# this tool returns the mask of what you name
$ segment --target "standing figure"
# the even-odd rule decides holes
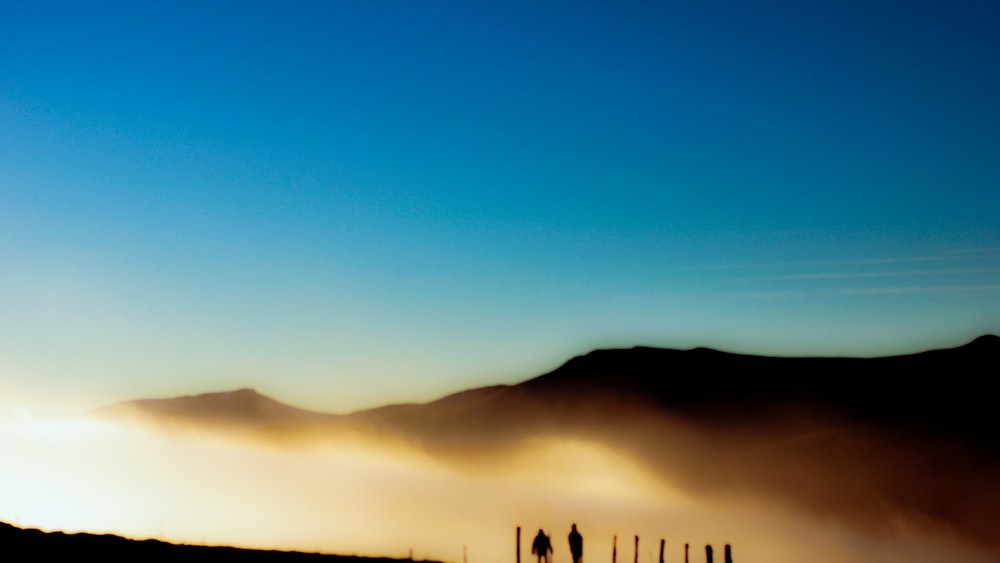
[[[573,560],[573,563],[581,563],[583,548],[583,539],[580,533],[577,531],[576,524],[573,524],[571,531],[568,537],[571,552]]]
[[[532,545],[532,553],[537,555],[538,559],[538,563],[543,563],[541,562],[549,563],[549,555],[552,551],[552,547],[550,539],[547,535],[545,535],[542,529],[539,529],[538,533],[534,539]]]

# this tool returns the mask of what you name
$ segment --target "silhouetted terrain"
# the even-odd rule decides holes
[[[672,484],[708,495],[749,494],[772,499],[791,507],[833,517],[878,534],[898,521],[959,536],[986,545],[1000,547],[1000,425],[996,420],[996,397],[987,389],[1000,359],[1000,337],[989,335],[957,348],[880,358],[769,357],[734,354],[701,348],[686,351],[643,347],[595,351],[570,360],[556,370],[519,384],[470,389],[426,404],[393,405],[344,415],[321,415],[280,404],[249,390],[174,399],[132,402],[111,407],[106,413],[136,412],[158,420],[182,421],[199,426],[221,424],[274,437],[295,436],[295,429],[362,430],[370,435],[401,436],[440,457],[461,464],[500,464],[513,449],[536,437],[568,437],[602,443],[628,454]]]
[[[133,540],[114,535],[104,534],[45,532],[35,529],[24,529],[0,522],[0,542],[5,554],[5,560],[18,561],[73,561],[82,560],[113,561],[185,561],[289,563],[387,563],[401,561],[396,559],[332,555],[283,551],[257,550],[215,546],[201,546],[174,544],[151,539],[143,540]]]
[[[1000,356],[1000,337],[987,335],[961,347],[900,356],[865,359],[812,357],[792,358],[739,355],[702,348],[684,351],[643,347],[599,350],[572,359],[556,370],[517,385],[489,387],[463,392],[423,405],[400,405],[384,407],[349,415],[358,420],[384,424],[434,440],[482,433],[505,433],[539,424],[563,426],[562,422],[603,422],[637,414],[635,410],[656,411],[700,423],[721,424],[748,424],[784,409],[840,414],[857,422],[870,423],[888,428],[916,430],[928,435],[968,439],[994,451],[1000,442],[1000,428],[993,410],[997,400],[988,391],[988,376],[995,373]]]
[[[917,429],[930,435],[966,438],[994,450],[1000,442],[1000,428],[992,411],[996,400],[984,389],[1000,358],[1000,336],[986,335],[964,346],[909,355],[876,358],[772,357],[733,354],[704,348],[683,351],[643,347],[599,350],[572,359],[554,371],[516,385],[498,385],[459,392],[426,404],[392,405],[345,415],[313,412],[286,405],[249,389],[163,399],[144,399],[111,405],[98,412],[113,416],[140,416],[147,420],[248,430],[285,429],[343,424],[381,426],[436,442],[468,436],[516,434],[521,431],[536,433],[539,428],[620,417],[623,413],[650,410],[703,423],[741,423],[787,408],[840,413],[855,420],[900,429]]]
[[[153,423],[189,425],[198,428],[209,426],[224,427],[234,430],[244,430],[293,429],[311,425],[321,425],[338,419],[337,415],[319,413],[293,407],[262,395],[251,389],[244,388],[236,391],[211,393],[163,399],[144,399],[114,404],[99,410],[100,415],[122,418],[135,417]]]

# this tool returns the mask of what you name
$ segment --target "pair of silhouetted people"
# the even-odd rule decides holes
[[[532,543],[532,553],[538,557],[538,563],[549,563],[549,555],[553,550],[550,538],[540,528]],[[573,559],[573,563],[580,563],[582,558],[583,546],[583,540],[582,536],[578,531],[574,523],[568,537],[570,549]]]

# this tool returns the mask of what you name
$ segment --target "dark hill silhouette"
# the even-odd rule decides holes
[[[897,356],[874,358],[809,357],[795,358],[742,355],[701,348],[684,351],[643,347],[599,350],[574,358],[553,371],[516,385],[488,387],[461,392],[426,404],[395,405],[349,414],[350,419],[391,427],[433,441],[452,439],[461,441],[470,436],[534,432],[544,428],[585,425],[646,416],[651,412],[665,413],[701,424],[738,423],[788,408],[836,413],[858,422],[970,440],[995,450],[1000,440],[1000,428],[993,415],[994,397],[986,391],[988,379],[1000,359],[1000,337],[987,335],[961,347]]]
[[[734,354],[701,348],[685,351],[639,347],[630,349],[600,350],[570,360],[560,368],[521,384],[534,393],[577,400],[587,397],[615,395],[696,418],[736,418],[784,405],[809,405],[837,411],[866,420],[896,426],[920,425],[925,430],[981,439],[997,445],[999,425],[993,420],[993,396],[986,392],[988,378],[1000,359],[1000,337],[988,335],[956,348],[929,351],[915,354],[874,358],[805,357],[799,358],[771,357]]]
[[[198,546],[168,543],[157,540],[133,540],[114,535],[104,534],[45,532],[35,529],[24,529],[0,522],[0,541],[5,553],[17,560],[68,561],[94,560],[107,562],[160,561],[255,563],[392,563],[404,560],[385,558],[377,558],[283,551],[246,549],[220,546]]]
[[[425,437],[444,439],[448,434],[509,433],[514,430],[579,422],[574,414],[590,420],[654,411],[701,422],[737,421],[785,407],[817,408],[892,427],[917,428],[938,434],[970,438],[996,447],[1000,438],[1000,426],[992,419],[993,397],[983,389],[1000,359],[1000,337],[988,334],[960,347],[896,356],[869,358],[821,357],[776,357],[736,354],[704,348],[681,350],[644,347],[597,350],[571,359],[553,371],[515,385],[501,385],[465,390],[428,403],[390,405],[344,415],[328,414],[300,409],[271,399],[251,389],[160,399],[144,399],[113,404],[98,411],[101,415],[141,417],[153,421],[259,429],[335,424],[372,425]]]
[[[459,392],[428,403],[390,405],[341,416],[304,410],[274,400],[249,389],[163,399],[145,399],[114,404],[97,411],[103,416],[132,417],[163,424],[277,433],[312,428],[372,428],[405,435],[431,446],[519,440],[526,435],[550,432],[589,432],[665,415],[699,425],[724,426],[764,419],[786,410],[839,415],[855,424],[864,423],[887,429],[920,432],[926,437],[957,438],[993,453],[1000,444],[1000,426],[993,415],[994,397],[985,387],[1000,358],[1000,337],[987,334],[961,347],[905,355],[873,358],[815,357],[770,357],[728,353],[705,348],[682,350],[643,347],[597,350],[571,359],[555,370],[516,385],[498,385]]]

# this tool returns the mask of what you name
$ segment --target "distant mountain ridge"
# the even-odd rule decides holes
[[[919,427],[924,430],[988,442],[992,446],[1000,445],[1000,427],[993,418],[993,395],[985,391],[986,378],[1000,363],[1000,337],[986,334],[963,346],[904,355],[869,358],[831,357],[778,357],[737,354],[705,348],[682,350],[646,347],[596,350],[569,360],[555,370],[515,385],[487,387],[460,392],[425,404],[388,406],[347,415],[348,419],[362,419],[392,426],[449,432],[468,432],[471,427],[487,432],[500,427],[513,428],[551,423],[556,419],[579,419],[629,417],[647,411],[667,413],[701,422],[737,423],[742,419],[785,407],[814,407],[890,427]]]
[[[742,417],[783,406],[808,405],[833,410],[879,424],[921,427],[946,434],[965,436],[1000,446],[1000,426],[994,421],[992,396],[981,388],[985,379],[1000,363],[1000,337],[986,334],[962,346],[903,355],[868,358],[836,357],[784,357],[738,354],[703,348],[684,350],[644,347],[596,350],[573,358],[554,370],[515,385],[497,385],[458,392],[427,403],[390,405],[342,415],[314,412],[287,405],[248,389],[162,399],[144,399],[115,404],[98,411],[109,416],[140,416],[146,419],[249,429],[362,424],[421,434],[426,438],[438,431],[530,426],[550,422],[583,409],[589,415],[617,416],[622,404],[632,413],[636,408],[667,412],[698,420],[738,421]]]
[[[998,427],[992,415],[993,395],[984,392],[985,377],[995,373],[1000,360],[1000,337],[987,334],[959,347],[903,355],[868,358],[836,357],[779,357],[736,354],[699,347],[688,351],[644,347],[599,350],[571,359],[558,369],[520,384],[539,393],[576,395],[611,394],[628,395],[659,407],[693,416],[737,416],[782,404],[813,404],[883,423],[916,424],[931,423],[941,430],[975,435],[998,443]]]

